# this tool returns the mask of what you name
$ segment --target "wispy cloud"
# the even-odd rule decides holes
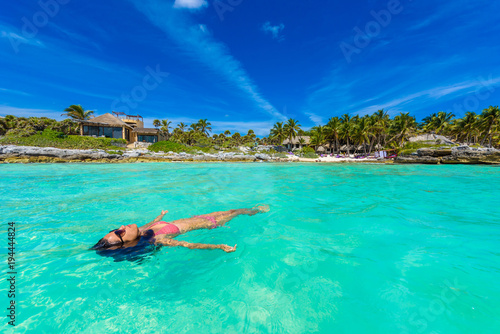
[[[281,35],[281,32],[284,30],[285,26],[284,24],[273,25],[268,21],[263,24],[261,29],[266,33],[270,33],[273,38],[279,40],[277,41],[281,41],[284,40],[284,36]]]
[[[2,30],[0,33],[0,37],[8,39],[13,47],[17,45],[25,44],[40,47],[45,47],[45,46],[39,39],[33,38],[27,38],[18,34],[10,29],[5,29],[7,28],[1,26]]]
[[[208,6],[208,4],[206,0],[175,0],[174,7],[175,8],[182,8],[197,9]]]
[[[178,44],[183,48],[188,56],[206,66],[227,80],[230,84],[235,86],[254,102],[258,109],[270,115],[274,118],[281,120],[285,118],[271,103],[264,98],[239,61],[232,56],[228,49],[223,43],[219,42],[205,29],[200,29],[199,24],[193,23],[189,17],[173,11],[170,6],[166,6],[164,2],[150,0],[146,1],[131,0],[141,12],[143,12],[147,17],[154,24],[166,33]]]
[[[46,109],[24,108],[7,106],[3,105],[0,105],[0,116],[13,115],[19,117],[46,117],[55,119],[60,120],[64,118],[64,117],[60,115],[64,112]]]
[[[311,121],[315,124],[320,125],[320,124],[324,124],[324,120],[323,117],[320,116],[311,112],[304,112],[304,114],[308,116]]]
[[[26,96],[30,96],[31,94],[21,91],[11,89],[1,88],[0,87],[0,92],[4,92],[5,93],[21,95]]]
[[[361,115],[360,116],[372,113],[379,109],[390,109],[389,112],[392,116],[407,107],[410,102],[417,102],[421,105],[425,105],[443,97],[448,96],[450,99],[456,97],[456,94],[465,95],[473,92],[483,87],[486,88],[493,86],[495,86],[500,83],[500,77],[495,78],[490,78],[487,80],[474,80],[443,86],[436,87],[429,89],[412,93],[406,94],[404,96],[391,100],[364,107],[354,113]]]

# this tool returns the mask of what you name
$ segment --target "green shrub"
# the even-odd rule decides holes
[[[216,152],[215,150],[209,147],[188,146],[170,141],[160,141],[153,144],[148,147],[148,150],[155,152],[169,152],[171,151],[175,153],[180,153],[182,152],[195,154],[199,151],[206,153]]]
[[[304,154],[311,153],[313,153],[314,155],[315,151],[313,148],[312,148],[308,146],[306,146],[302,148],[300,152]]]
[[[148,147],[148,151],[149,150],[153,152],[161,152],[159,151],[167,152],[172,151],[178,153],[182,152],[186,152],[187,147],[183,144],[177,143],[170,141],[160,141],[158,142],[153,144]]]
[[[398,149],[398,154],[403,155],[409,155],[416,152],[419,149],[424,148],[428,148],[435,149],[448,145],[441,145],[431,144],[424,142],[406,142],[404,146],[400,149]]]
[[[205,137],[201,137],[196,140],[196,142],[195,146],[205,148],[210,148],[212,146],[212,142],[211,139]]]
[[[52,147],[66,149],[110,149],[117,148],[112,144],[126,144],[126,140],[122,139],[106,138],[97,138],[75,135],[70,135],[66,136],[62,132],[46,129],[42,132],[26,137],[15,135],[9,133],[4,137],[0,139],[0,144],[7,144],[23,146]]]
[[[314,149],[313,152],[308,152],[303,155],[304,158],[313,159],[319,158],[318,157],[318,155],[314,153]]]

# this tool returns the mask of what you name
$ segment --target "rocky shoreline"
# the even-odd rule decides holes
[[[116,154],[97,149],[93,150],[61,149],[49,147],[41,147],[6,145],[0,145],[0,163],[130,163],[153,162],[317,162],[319,159],[280,158],[264,153],[253,153],[255,154],[228,152],[220,152],[215,154],[201,153],[194,154],[167,152],[169,153],[155,153],[145,149],[124,151]],[[500,164],[500,150],[479,148],[473,148],[466,146],[437,149],[420,149],[410,155],[401,155],[392,161],[382,161],[383,163],[410,164]],[[320,161],[324,163],[338,163],[351,161]],[[355,162],[369,162],[361,160]]]
[[[49,147],[40,147],[8,145],[0,146],[0,163],[103,163],[122,163],[145,162],[247,162],[270,161],[287,161],[287,159],[274,158],[268,154],[260,153],[252,155],[240,153],[226,152],[214,154],[200,153],[196,154],[178,153],[171,152],[167,153],[155,153],[145,149],[139,150],[128,150],[120,154],[109,153],[103,150],[96,150],[61,149]]]
[[[500,164],[500,150],[488,148],[472,148],[468,146],[457,146],[459,147],[436,149],[430,149],[426,148],[418,149],[417,152],[411,155],[401,155],[394,159],[394,163],[405,164]]]

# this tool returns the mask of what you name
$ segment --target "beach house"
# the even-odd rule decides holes
[[[80,120],[80,135],[85,136],[101,137],[123,139],[127,140],[127,144],[137,144],[134,146],[146,146],[164,139],[160,131],[155,128],[144,128],[143,117],[138,115],[127,115],[121,112],[113,112],[113,114],[109,113],[87,120]]]
[[[286,139],[284,140],[282,145],[289,151],[293,151],[297,149],[300,149],[304,147],[309,146],[310,142],[310,137],[308,136],[297,136],[293,138],[291,139],[293,140]]]

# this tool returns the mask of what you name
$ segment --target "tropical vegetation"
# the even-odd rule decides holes
[[[174,127],[171,121],[155,119],[152,124],[161,131],[168,141],[155,144],[151,149],[164,152],[190,149],[201,150],[228,150],[243,146],[250,148],[259,145],[271,145],[280,146],[285,141],[297,143],[300,154],[309,154],[326,149],[333,152],[360,153],[369,154],[376,150],[382,149],[411,150],[414,145],[408,145],[408,138],[418,134],[432,133],[445,136],[456,142],[471,145],[483,145],[491,147],[500,147],[500,111],[498,106],[490,106],[478,114],[474,112],[466,112],[462,118],[457,118],[453,113],[441,111],[430,115],[419,122],[408,113],[401,113],[391,118],[387,111],[381,109],[370,115],[354,115],[344,114],[340,116],[331,117],[325,125],[318,125],[307,131],[303,130],[298,120],[290,119],[274,123],[267,137],[258,138],[252,129],[245,134],[226,130],[220,133],[213,133],[212,123],[205,118],[191,124],[180,122]],[[46,142],[45,130],[61,133],[65,139],[78,134],[78,120],[89,119],[94,112],[83,109],[80,105],[72,105],[64,110],[68,119],[57,121],[44,117],[16,117],[10,115],[0,119],[0,136],[4,136],[0,143],[33,143]],[[304,136],[310,136],[307,144]],[[102,147],[109,144],[104,143],[97,146]],[[22,138],[34,137],[27,141]],[[71,147],[79,146],[72,142]],[[306,150],[312,148],[313,152]]]

